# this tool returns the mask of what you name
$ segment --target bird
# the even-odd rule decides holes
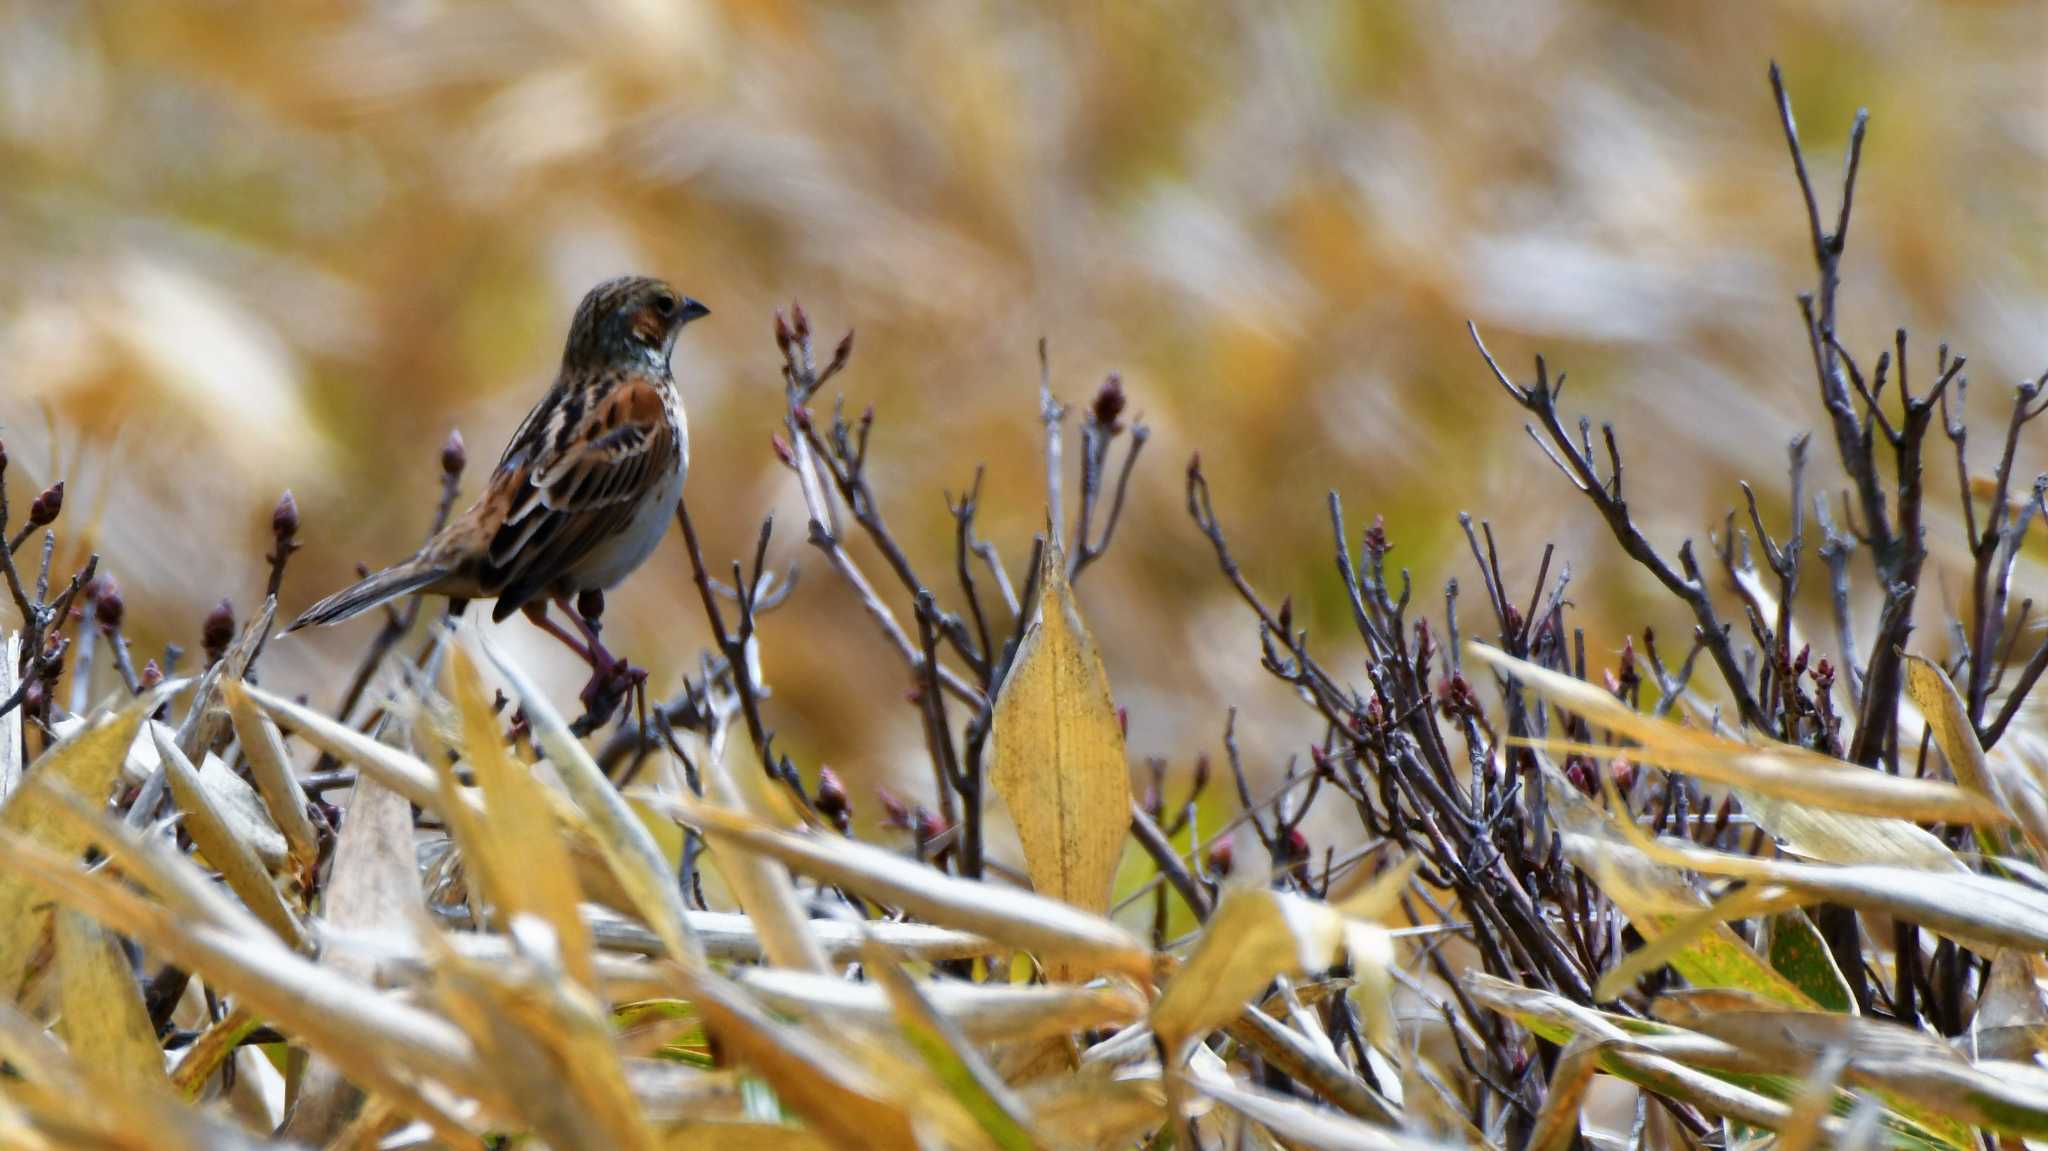
[[[491,617],[499,622],[520,611],[578,651],[599,671],[611,661],[597,641],[594,616],[602,610],[602,593],[624,580],[655,551],[680,500],[689,461],[687,423],[670,364],[681,329],[710,313],[708,307],[655,278],[630,274],[605,281],[585,294],[570,324],[559,371],[547,392],[517,427],[478,499],[407,559],[368,576],[306,608],[285,631],[338,624],[411,593],[446,595],[457,614],[472,600],[495,599]],[[545,617],[549,602],[560,604],[583,633],[582,647]]]

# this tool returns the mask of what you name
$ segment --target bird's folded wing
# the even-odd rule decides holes
[[[522,446],[528,449],[507,480],[514,484],[502,523],[491,541],[486,558],[491,583],[501,586],[500,600],[517,605],[556,580],[605,539],[626,527],[643,496],[676,466],[681,447],[658,384],[630,376],[601,391],[591,403],[578,403],[573,396],[536,413],[506,456],[509,463]]]

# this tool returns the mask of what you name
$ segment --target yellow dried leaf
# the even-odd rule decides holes
[[[51,808],[57,801],[49,792],[50,787],[63,788],[95,805],[106,803],[127,752],[145,716],[161,701],[161,693],[147,693],[111,717],[69,738],[40,757],[28,776],[48,786],[17,789],[0,808],[0,828],[43,846],[58,855],[70,856],[82,851],[88,841]],[[20,992],[32,959],[47,936],[49,909],[39,907],[41,891],[15,872],[0,871],[0,1001],[12,1002]]]
[[[450,645],[447,675],[461,721],[463,752],[485,801],[486,815],[481,827],[492,844],[492,898],[506,922],[518,912],[531,912],[547,922],[554,932],[567,973],[586,990],[596,988],[590,933],[579,911],[580,895],[566,842],[548,801],[546,788],[534,778],[529,767],[514,760],[501,739],[497,719],[473,662],[462,648]],[[463,826],[451,819],[451,830]]]
[[[134,1090],[161,1089],[165,1082],[163,1057],[130,964],[117,939],[89,917],[68,908],[58,911],[55,923],[56,957],[60,979],[61,1031],[72,1054],[106,1083]]]
[[[1043,554],[1038,614],[1022,642],[997,697],[993,719],[994,761],[989,775],[1017,824],[1029,875],[1038,893],[1096,913],[1107,912],[1129,822],[1130,788],[1122,730],[1101,660],[1064,575],[1064,559],[1057,544],[1048,543]]]

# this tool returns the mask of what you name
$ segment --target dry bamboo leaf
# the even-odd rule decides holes
[[[1787,850],[1811,859],[1835,863],[1881,861],[1900,866],[1931,870],[1962,870],[1967,866],[1941,839],[1909,820],[1848,814],[1784,800],[1737,787],[1736,794],[1746,812]]]
[[[870,932],[898,954],[928,962],[982,957],[1008,949],[1003,945],[980,936],[925,924],[901,922],[874,922],[859,924],[823,919],[811,921],[809,929],[832,963],[856,962],[864,940],[863,931]],[[733,912],[689,910],[688,919],[693,932],[702,940],[709,958],[722,961],[754,963],[766,960],[758,933],[746,916]],[[585,905],[586,918],[594,915],[593,932],[602,947],[648,955],[660,955],[661,944],[646,928]]]
[[[1361,1120],[1388,1125],[1399,1123],[1401,1116],[1394,1106],[1338,1060],[1326,1047],[1319,1045],[1255,1007],[1246,1007],[1225,1028],[1228,1034],[1246,1044],[1269,1065],[1310,1088],[1318,1098]]]
[[[692,934],[679,886],[669,877],[667,865],[651,834],[574,735],[552,705],[517,665],[485,644],[485,652],[517,695],[531,728],[570,797],[589,821],[598,849],[635,908],[667,949],[669,957],[688,966],[700,966],[706,961],[702,947]]]
[[[249,910],[291,947],[299,950],[306,941],[303,927],[288,906],[254,850],[236,834],[189,760],[160,730],[152,729],[176,805],[184,813],[186,829],[209,864],[217,871]]]
[[[1166,1098],[1157,1080],[1114,1079],[1106,1075],[1085,1072],[1060,1077],[1023,1089],[1024,1096],[1034,1118],[1034,1129],[1051,1145],[1062,1148],[1084,1148],[1093,1151],[1122,1151],[1166,1120]]]
[[[437,978],[432,986],[438,1003],[469,1034],[484,1061],[533,1130],[551,1147],[613,1147],[623,1151],[650,1151],[656,1144],[629,1086],[605,1006],[595,999],[587,986],[564,979],[559,945],[550,925],[535,915],[519,914],[510,920],[515,949],[509,961],[478,963],[460,958],[435,932],[424,933]]]
[[[1742,1065],[1719,1064],[1719,1070],[1749,1070],[1757,1060],[1780,1074],[1811,1075],[1833,1050],[1849,1055],[1843,1074],[1848,1081],[1916,1105],[1910,1115],[1914,1120],[1975,1125],[2019,1135],[2048,1136],[2048,1075],[2035,1074],[2023,1064],[1986,1061],[1974,1064],[1941,1040],[1884,1020],[1833,1014],[1719,1010],[1694,1012],[1679,1011],[1673,1021],[1698,1034],[1719,1040],[1742,1054]],[[1967,1131],[1959,1129],[1948,1136],[1967,1140]]]
[[[1025,1106],[971,1044],[965,1034],[924,996],[918,984],[902,971],[898,960],[878,945],[870,944],[863,954],[863,972],[882,987],[892,1007],[898,1032],[949,1095],[972,1119],[991,1145],[1003,1151],[1034,1151],[1041,1146],[1027,1128]]]
[[[1996,801],[2000,800],[2000,791],[1965,705],[1945,671],[1924,657],[1909,653],[1903,657],[1906,692],[1932,729],[1933,737],[1961,787]]]
[[[1016,823],[1032,885],[1039,894],[1100,914],[1107,913],[1129,823],[1130,788],[1123,732],[1102,662],[1065,578],[1065,560],[1056,542],[1048,542],[1042,553],[1038,613],[1018,649],[994,704],[992,781]]]
[[[106,719],[59,743],[38,759],[30,775],[43,787],[17,788],[0,809],[0,829],[43,845],[61,856],[72,856],[84,849],[86,841],[54,811],[50,787],[60,787],[96,805],[106,803],[143,718],[161,702],[161,692],[146,694]],[[33,958],[47,937],[50,912],[37,906],[40,892],[21,876],[0,871],[0,1002],[11,1003],[19,995]]]
[[[1610,1045],[1599,1055],[1601,1069],[1668,1097],[1758,1128],[1778,1130],[1788,1122],[1792,1112],[1785,1104],[1694,1069],[1664,1055],[1620,1048],[1644,1041],[1646,1030],[1670,1034],[1669,1027],[1616,1017],[1582,1007],[1552,993],[1528,988],[1475,971],[1464,977],[1468,993],[1477,1003],[1508,1015],[1541,1037],[1562,1046],[1580,1034],[1593,1036]]]
[[[1841,1073],[1847,1062],[1847,1052],[1838,1050],[1829,1053],[1810,1073],[1792,1098],[1792,1112],[1786,1125],[1781,1129],[1773,1151],[1809,1151],[1821,1145],[1822,1124],[1832,1112]]]
[[[1071,958],[1083,964],[1149,979],[1152,953],[1132,935],[1110,920],[1031,893],[951,877],[887,851],[854,841],[788,832],[766,826],[753,818],[686,797],[668,797],[636,790],[635,797],[660,812],[703,831],[720,833],[755,850],[771,854],[796,870],[905,908],[928,920],[972,932],[1042,957]]]
[[[1222,1076],[1196,1075],[1185,1077],[1191,1087],[1261,1126],[1292,1147],[1328,1151],[1440,1151],[1450,1146],[1396,1130],[1369,1125],[1333,1112],[1232,1081]]]
[[[55,919],[55,952],[60,981],[61,1032],[72,1054],[106,1084],[125,1092],[162,1088],[166,1081],[162,1054],[131,966],[117,939],[91,919],[71,909],[61,909]]]
[[[1892,914],[1966,942],[2040,950],[2048,949],[2048,895],[2022,884],[1968,872],[1935,872],[1883,865],[1828,865],[1756,858],[1655,841],[1628,820],[1615,823],[1636,848],[1655,861],[1704,873],[1777,885],[1867,911]]]
[[[433,769],[414,757],[295,702],[270,693],[252,684],[243,685],[250,698],[277,723],[290,729],[322,751],[357,767],[359,772],[379,781],[384,787],[404,795],[410,802],[435,811],[443,799]]]
[[[80,1148],[147,1149],[151,1151],[252,1151],[273,1146],[212,1115],[179,1105],[158,1079],[126,1079],[90,1060],[80,1060],[61,1048],[38,1026],[11,1006],[0,1004],[0,1053],[10,1070],[0,1097],[0,1146],[73,1151]],[[11,1138],[9,1118],[17,1129],[32,1128],[38,1133],[21,1142]]]
[[[1581,1114],[1587,1092],[1599,1067],[1598,1058],[1604,1041],[1589,1035],[1579,1035],[1569,1043],[1559,1057],[1549,1084],[1542,1109],[1524,1146],[1524,1151],[1563,1151],[1579,1139]]]
[[[705,1120],[680,1122],[659,1131],[658,1145],[666,1151],[701,1151],[714,1148],[720,1151],[832,1151],[837,1145],[804,1128],[766,1121]]]
[[[239,1006],[219,1021],[210,1025],[186,1050],[172,1072],[171,1082],[178,1095],[189,1102],[197,1100],[212,1075],[232,1056],[245,1038],[263,1024],[256,1015]]]
[[[1629,845],[1617,825],[1620,821],[1582,795],[1545,757],[1538,755],[1537,764],[1544,777],[1551,814],[1563,831],[1561,838],[1567,858],[1589,874],[1645,937],[1652,939],[1699,912],[1706,902],[1682,871],[1657,864]],[[1737,988],[1759,994],[1795,1009],[1816,1010],[1819,1006],[1799,987],[1775,969],[1727,925],[1715,922],[1668,958],[1670,964],[1696,986]]]
[[[1238,887],[1227,891],[1204,926],[1193,952],[1166,985],[1151,1014],[1150,1023],[1178,1062],[1183,1047],[1238,1016],[1247,1002],[1259,996],[1275,976],[1318,972],[1331,966],[1344,939],[1344,919],[1329,905],[1261,887]]]
[[[1080,1031],[1123,1026],[1143,1017],[1146,1005],[1141,997],[1127,986],[1015,985],[938,980],[921,983],[919,990],[935,1009],[955,1022],[968,1037],[980,1042],[1019,1042],[1064,1036]],[[736,970],[733,977],[760,1001],[778,1012],[827,1022],[856,1023],[875,1029],[887,1027],[892,1008],[882,988],[870,983],[850,983],[836,976],[772,967],[755,967]],[[876,940],[887,948],[886,936],[877,931]]]
[[[223,683],[223,694],[245,761],[272,820],[285,838],[295,871],[303,876],[318,858],[318,837],[306,810],[307,802],[275,726],[257,710],[242,681],[232,680]]]
[[[824,973],[830,968],[824,953],[810,930],[810,921],[785,865],[715,834],[705,837],[712,858],[735,900],[754,926],[769,962],[775,966]],[[713,801],[749,813],[764,821],[777,821],[775,806],[761,795],[765,774],[751,765],[735,769],[727,760],[729,726],[721,721],[713,735],[703,766],[708,794]]]
[[[1628,954],[1602,974],[1594,990],[1595,1000],[1604,1002],[1627,994],[1640,978],[1670,963],[1684,952],[1696,946],[1702,937],[1719,924],[1798,907],[1811,902],[1811,897],[1792,896],[1780,888],[1764,886],[1743,888],[1725,895],[1709,906],[1680,920],[1654,936],[1648,936],[1644,946]]]
[[[2006,757],[1994,762],[1988,759],[1963,701],[1947,674],[1937,665],[1919,656],[1908,654],[1904,661],[1906,691],[1930,728],[1935,741],[1960,785],[1981,794],[2011,811],[2037,859],[2048,859],[2048,800],[2038,779]]]
[[[547,922],[554,933],[566,972],[586,989],[596,989],[590,933],[580,913],[580,896],[570,856],[548,800],[546,786],[536,780],[527,766],[515,761],[501,740],[496,717],[473,662],[460,646],[450,648],[447,676],[460,717],[464,752],[485,802],[485,836],[472,836],[473,842],[494,844],[491,854],[492,900],[508,920],[513,913],[528,912]]]
[[[342,931],[364,931],[404,927],[424,912],[413,840],[412,806],[409,798],[365,774],[359,774],[335,847],[332,868],[322,904],[323,921]],[[366,1080],[348,1077],[348,1068],[330,1051],[320,1050],[308,1064],[283,1135],[311,1145],[324,1144],[345,1128],[361,1105]],[[322,963],[355,980],[368,981],[373,967],[353,957],[338,954],[322,956]]]
[[[1917,821],[1999,826],[2011,823],[2011,817],[1996,803],[1979,794],[1937,781],[1904,778],[1850,765],[1812,751],[1788,745],[1741,743],[1637,712],[1598,687],[1518,659],[1483,644],[1471,643],[1466,648],[1476,659],[1522,682],[1528,689],[1608,729],[1639,742],[1628,754],[1637,760],[1684,771],[1707,780],[1846,813],[1902,818]],[[1615,755],[1617,748],[1537,739],[1531,744],[1555,751],[1583,751],[1598,755]]]
[[[0,862],[58,901],[83,912],[243,1000],[254,1011],[345,1066],[359,1081],[407,1100],[418,1095],[398,1071],[403,1068],[431,1076],[482,1099],[495,1101],[493,1082],[464,1035],[443,1020],[315,964],[286,948],[245,914],[241,933],[186,919],[104,875],[92,874],[13,833],[0,832]],[[428,1109],[421,1117],[437,1121],[437,1131],[461,1133],[462,1127]],[[462,1146],[474,1146],[474,1138],[461,1137]]]
[[[771,1018],[733,982],[701,965],[694,969],[677,971],[678,987],[727,1051],[774,1086],[778,1097],[836,1146],[894,1151],[914,1151],[918,1144],[909,1116],[885,1098],[887,1094],[865,1071],[839,1060],[819,1037]]]

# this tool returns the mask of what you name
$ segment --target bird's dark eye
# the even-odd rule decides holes
[[[677,301],[674,296],[664,293],[656,296],[653,301],[653,306],[659,315],[665,318],[673,316],[677,306]]]

